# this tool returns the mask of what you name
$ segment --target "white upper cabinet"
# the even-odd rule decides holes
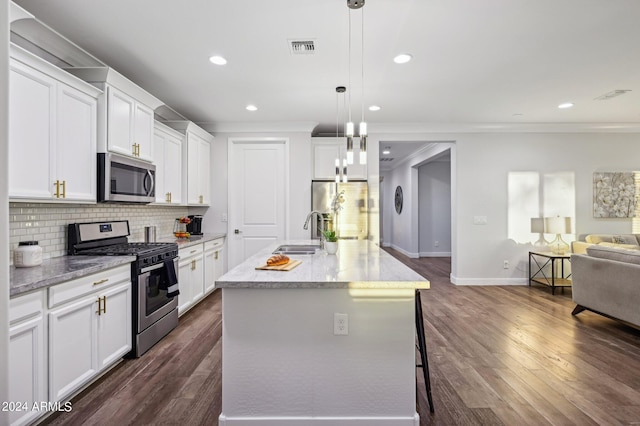
[[[155,122],[153,153],[156,166],[156,203],[163,204],[170,204],[179,205],[183,203],[182,192],[182,159],[183,135],[159,122]]]
[[[153,162],[152,152],[154,129],[154,110],[164,103],[111,68],[105,67],[88,67],[86,68],[69,68],[67,71],[103,90],[106,94],[101,96],[98,103],[98,152],[112,152],[148,161]]]
[[[190,131],[187,135],[188,147],[187,146],[189,160],[187,167],[188,175],[187,179],[188,197],[188,204],[209,205],[210,201],[210,143]]]
[[[316,137],[312,139],[312,156],[313,178],[321,180],[331,180],[335,179],[336,173],[336,167],[335,162],[338,158],[340,162],[340,173],[343,173],[342,161],[346,158],[346,138]],[[359,164],[359,139],[354,137],[354,163],[347,166],[347,176],[349,180],[354,179],[363,180],[367,180],[367,166]]]
[[[152,161],[151,152],[154,119],[153,110],[137,102],[134,98],[115,88],[107,85],[106,89],[107,95],[107,115],[106,119],[107,127],[107,149],[112,152],[149,161]]]
[[[192,206],[208,206],[210,202],[211,175],[210,171],[211,159],[211,144],[214,138],[213,136],[193,123],[188,121],[168,121],[163,123],[178,131],[186,136],[186,143],[183,149],[183,193],[186,193],[186,204]]]
[[[96,202],[96,149],[97,127],[97,99],[101,92],[64,71],[12,44],[10,61],[9,130],[9,197],[15,201],[42,201]]]

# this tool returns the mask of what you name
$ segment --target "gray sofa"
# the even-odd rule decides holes
[[[600,314],[627,322],[640,327],[640,250],[593,244],[586,248],[586,254],[571,254],[572,278],[572,296],[576,306],[572,313],[573,316],[587,309]]]

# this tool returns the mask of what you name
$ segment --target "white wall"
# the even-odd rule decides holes
[[[8,144],[8,86],[8,50],[9,30],[8,1],[1,0],[0,5],[0,141],[0,241],[7,242],[9,238],[8,223],[9,219],[8,206],[8,154],[7,150]],[[9,288],[9,245],[5,243],[0,245],[0,401],[9,401],[8,390],[8,332],[9,327],[8,312]],[[8,424],[8,413],[0,410],[0,424]]]
[[[451,190],[450,161],[433,161],[418,167],[419,237],[419,252],[421,257],[449,256],[451,252]]]
[[[507,193],[507,173],[514,171],[536,171],[542,175],[561,172],[573,172],[575,177],[575,234],[592,233],[630,233],[632,228],[631,219],[595,219],[592,213],[592,178],[595,171],[635,171],[640,167],[640,133],[523,133],[422,133],[398,134],[371,135],[372,141],[455,141],[452,157],[452,282],[459,284],[525,284],[527,280],[527,255],[531,245],[516,243],[507,237],[508,198]],[[407,241],[407,229],[396,223],[391,241],[407,251],[413,253]],[[398,171],[391,185],[408,181],[407,171]],[[474,225],[473,216],[487,216],[487,225]],[[503,260],[509,260],[511,269],[503,269]]]

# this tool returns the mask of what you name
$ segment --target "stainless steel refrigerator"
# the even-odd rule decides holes
[[[355,181],[337,184],[333,181],[312,181],[312,204],[311,209],[322,212],[326,220],[326,228],[336,230],[338,237],[342,239],[368,239],[368,186],[366,181]],[[321,223],[318,218],[318,223],[311,227],[311,239],[318,239]],[[338,209],[334,215],[334,208]]]

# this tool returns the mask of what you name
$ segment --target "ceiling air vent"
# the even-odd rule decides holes
[[[394,158],[385,157],[381,157],[383,158],[380,158],[380,162],[389,162],[394,160]]]
[[[291,54],[295,55],[304,54],[313,54],[315,51],[315,41],[312,39],[308,39],[304,40],[289,40],[289,46]]]
[[[620,89],[618,90],[614,90],[597,97],[593,99],[596,100],[608,100],[621,95],[626,94],[626,93],[632,91],[629,89]]]

